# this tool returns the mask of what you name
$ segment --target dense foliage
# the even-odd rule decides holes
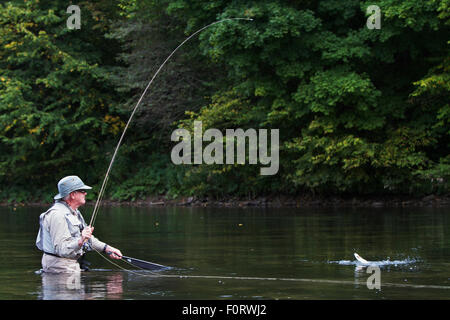
[[[448,192],[450,179],[449,32],[449,0],[380,0],[375,2],[350,0],[295,1],[281,0],[241,1],[134,0],[81,2],[82,25],[80,30],[67,30],[67,3],[63,1],[7,1],[0,7],[0,188],[3,199],[22,201],[54,193],[57,180],[67,174],[78,174],[91,185],[98,186],[102,181],[112,151],[132,109],[154,72],[175,47],[189,35],[212,22],[234,17],[246,17],[254,20],[231,20],[212,26],[181,48],[167,65],[144,98],[117,158],[108,189],[109,198],[124,200],[162,194],[174,197],[183,195],[252,196],[278,193],[296,194],[305,192],[343,194],[419,194]],[[274,176],[260,176],[259,165],[174,165],[169,158],[174,142],[170,141],[171,132],[180,126],[192,130],[194,120],[202,120],[204,128],[280,129],[280,170]],[[377,4],[382,12],[380,29],[368,29],[366,7]]]
[[[29,1],[25,2],[6,2],[0,9],[0,158],[0,176],[2,197],[9,199],[23,201],[31,191],[36,198],[43,192],[54,191],[55,178],[79,171],[83,175],[96,175],[96,171],[103,167],[106,160],[105,152],[110,151],[111,146],[103,143],[119,132],[123,125],[121,118],[110,106],[116,98],[114,88],[106,82],[108,64],[116,62],[108,55],[107,49],[112,44],[102,36],[102,24],[98,24],[93,16],[84,15],[83,32],[66,28],[67,5],[65,1]],[[114,49],[109,52],[114,55]]]

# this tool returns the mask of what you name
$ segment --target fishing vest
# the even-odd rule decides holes
[[[48,254],[57,256],[57,253],[55,251],[55,247],[52,241],[50,232],[45,228],[44,229],[43,223],[46,216],[53,213],[55,211],[60,211],[64,212],[68,228],[70,233],[73,238],[79,239],[81,236],[81,232],[86,225],[84,219],[77,209],[77,215],[74,215],[69,207],[64,202],[60,201],[56,201],[48,210],[40,215],[39,220],[40,226],[36,241],[36,245],[38,249]],[[83,252],[91,250],[91,239],[83,244]]]

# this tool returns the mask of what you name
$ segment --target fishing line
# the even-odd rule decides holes
[[[134,265],[125,260],[121,260],[146,272],[146,274],[144,274],[131,270],[125,268],[111,261],[98,251],[94,249],[102,258],[116,266],[120,269],[124,271],[144,277],[151,278],[166,278],[189,279],[203,279],[226,280],[236,280],[281,281],[297,282],[318,283],[335,284],[358,285],[365,286],[368,284],[363,281],[353,281],[339,280],[319,279],[297,278],[266,277],[253,277],[237,276],[193,275],[173,275],[161,274],[144,269]],[[398,287],[405,288],[428,289],[450,289],[450,286],[428,285],[399,284],[391,283],[382,283],[382,287]]]
[[[97,213],[100,207],[101,199],[103,196],[109,176],[110,172],[119,148],[126,132],[136,111],[148,89],[154,80],[166,63],[173,55],[177,50],[193,37],[197,34],[210,27],[216,24],[231,20],[246,20],[251,21],[254,19],[248,18],[228,18],[218,21],[214,22],[208,25],[203,27],[195,32],[187,38],[179,45],[172,52],[165,60],[158,69],[146,87],[133,110],[116,147],[109,165],[98,196],[92,215],[91,220],[89,224],[91,227],[94,225]]]
[[[279,281],[303,282],[316,283],[359,285],[366,285],[366,282],[338,280],[316,279],[286,278],[268,277],[217,276],[197,275],[173,275],[161,274],[146,270],[144,272],[152,274],[144,274],[129,270],[115,263],[101,254],[100,252],[94,249],[102,258],[120,269],[140,276],[157,278],[200,279],[239,280]],[[111,170],[119,148],[127,130],[144,96],[156,77],[164,66],[177,50],[193,37],[204,30],[216,24],[231,20],[246,20],[251,21],[254,19],[248,18],[229,18],[214,22],[203,27],[195,32],[187,38],[179,45],[172,52],[161,65],[153,76],[140,97],[129,118],[119,140],[112,157],[100,190],[92,215],[89,225],[93,227],[107,183],[109,176]],[[383,283],[382,286],[413,288],[450,289],[450,286],[426,285],[397,284],[391,283]],[[137,267],[125,260],[121,260],[135,267]],[[144,270],[144,269],[138,267],[139,269]]]
[[[130,272],[134,273],[133,272],[132,270],[129,270],[115,263],[109,259],[107,258],[103,255],[97,250],[95,248],[91,248],[95,251],[104,259],[108,262],[114,265],[120,269],[124,271]],[[139,269],[144,270],[144,269],[134,265],[129,262],[125,259],[121,259],[121,261],[127,262],[126,263],[131,265],[131,266],[139,268]],[[151,272],[150,270],[149,272]]]

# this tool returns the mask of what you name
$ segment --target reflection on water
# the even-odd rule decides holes
[[[119,272],[112,273],[108,272],[101,280],[97,278],[94,282],[87,274],[82,272],[70,273],[49,273],[41,272],[42,284],[41,291],[38,295],[38,299],[49,300],[78,300],[101,299],[121,299],[123,291],[123,273]]]
[[[159,276],[136,269],[122,261],[116,263],[127,269],[135,269],[133,273],[111,264],[94,252],[88,255],[92,270],[75,275],[36,274],[34,270],[40,268],[42,255],[35,246],[39,215],[45,208],[24,208],[13,209],[0,207],[0,299],[406,299],[450,299],[449,263],[450,257],[450,217],[446,208],[386,209],[345,209],[315,209],[293,208],[286,209],[176,208],[103,208],[96,221],[95,232],[100,239],[121,250],[123,254],[140,259],[174,267],[170,270],[162,271]],[[356,251],[381,269],[381,290],[369,290],[365,284],[370,274],[352,257]],[[84,215],[87,220],[93,208],[85,208]]]

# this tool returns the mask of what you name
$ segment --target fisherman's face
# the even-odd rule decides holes
[[[72,193],[74,202],[74,204],[78,207],[85,204],[86,200],[85,201],[85,197],[87,193],[85,190],[77,190]]]

